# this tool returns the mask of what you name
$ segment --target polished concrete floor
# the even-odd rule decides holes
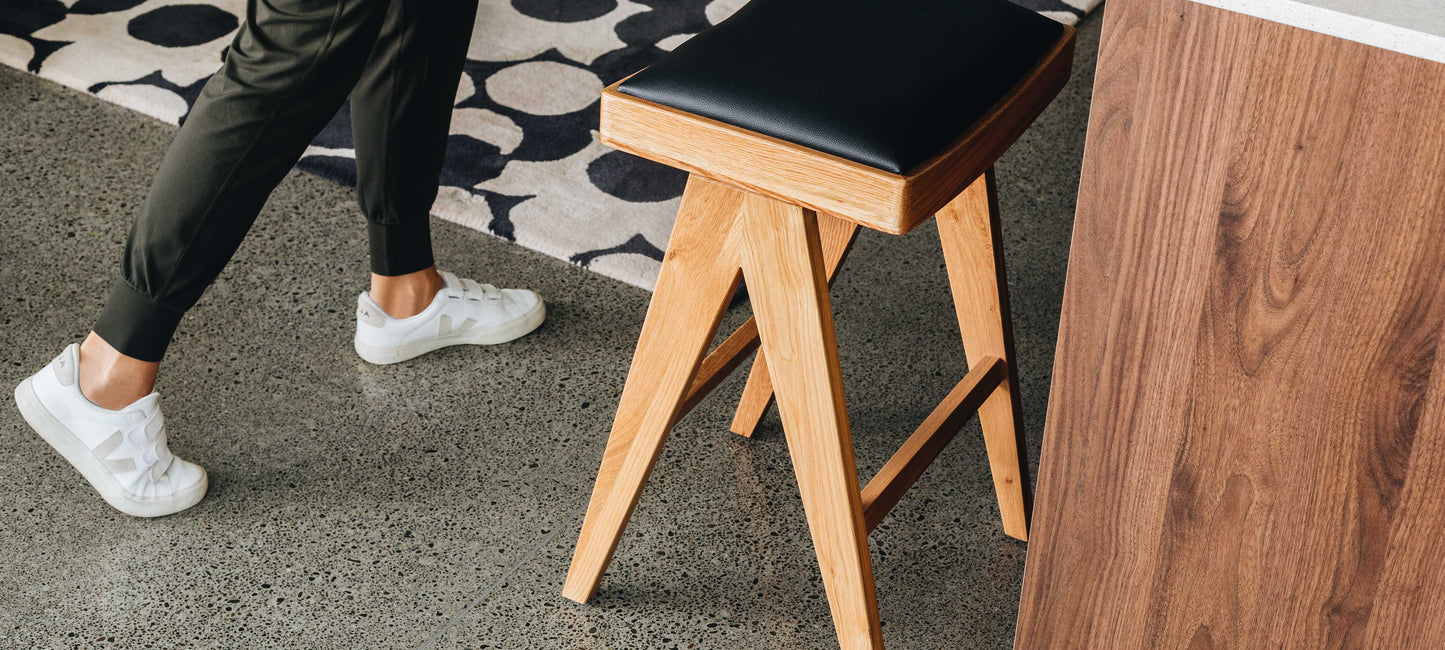
[[[503,285],[534,287],[549,299],[550,321],[536,333],[507,347],[445,350],[392,368],[366,365],[350,349],[354,294],[364,288],[366,242],[350,189],[295,173],[280,186],[233,263],[184,322],[160,378],[173,451],[209,468],[211,494],[193,510],[160,520],[134,520],[113,511],[5,405],[0,409],[0,648],[828,648],[837,646],[776,412],[750,441],[726,432],[741,380],[734,378],[675,429],[596,599],[584,606],[560,598],[560,587],[649,294],[456,225],[437,224],[438,256],[446,268]],[[79,93],[6,69],[0,75],[0,379],[7,390],[85,333],[114,276],[124,235],[174,129]],[[977,426],[971,423],[871,538],[884,635],[891,648],[1005,648],[1011,639],[1027,545],[1002,536]],[[866,480],[965,371],[935,231],[931,224],[904,238],[864,233],[834,289],[834,305],[860,473]],[[1075,74],[1060,98],[998,165],[1020,366],[1031,445],[1041,436],[1100,19],[1082,24]],[[732,324],[747,316],[744,305],[728,315]]]

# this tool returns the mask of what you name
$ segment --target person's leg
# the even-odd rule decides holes
[[[358,199],[368,223],[372,276],[370,296],[390,317],[405,318],[421,313],[444,286],[433,260],[428,214],[436,197],[455,97],[477,11],[477,0],[402,0],[391,4],[373,51],[351,97],[352,118],[358,170]]]
[[[356,350],[363,359],[376,364],[396,363],[450,345],[489,345],[510,341],[537,329],[545,317],[545,305],[534,291],[500,289],[436,270],[430,245],[429,211],[437,194],[452,110],[477,8],[477,0],[402,0],[392,5],[366,68],[352,96],[352,118],[357,157],[359,203],[368,220],[372,276],[371,290],[358,296]]]
[[[176,513],[199,503],[209,486],[204,468],[171,455],[157,395],[152,392],[157,366],[183,313],[191,307],[231,257],[269,194],[349,93],[379,32],[389,0],[251,0],[245,21],[218,73],[211,78],[168,151],[127,243],[120,279],[84,345],[73,345],[15,388],[16,406],[33,429],[72,464],[108,503],[129,515],[148,517]]]
[[[180,319],[230,260],[270,193],[298,159],[311,140],[338,109],[355,84],[385,18],[386,0],[254,0],[248,2],[246,19],[228,51],[223,67],[210,79],[167,152],[126,245],[121,274],[81,353],[81,391],[105,407],[149,392],[159,363]]]

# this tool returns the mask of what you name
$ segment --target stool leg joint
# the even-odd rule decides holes
[[[759,339],[755,318],[751,318],[720,344],[703,360],[677,416],[678,419],[688,413],[729,376],[759,348]]]

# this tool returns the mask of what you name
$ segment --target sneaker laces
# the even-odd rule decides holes
[[[126,440],[138,446],[145,445],[138,457],[143,467],[143,471],[148,471],[151,481],[158,481],[166,472],[174,459],[168,447],[163,417],[159,409],[154,409],[145,419],[128,430],[123,435]]]

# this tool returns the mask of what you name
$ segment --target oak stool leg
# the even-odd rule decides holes
[[[773,400],[773,385],[766,366],[766,360],[762,354],[758,354],[752,364],[730,428],[733,433],[751,438],[767,409]]]
[[[741,206],[742,192],[694,175],[688,181],[616,415],[562,595],[579,603],[588,600],[595,592],[683,402],[703,357],[716,332],[718,323],[740,281],[739,246],[735,225]]]
[[[978,410],[1005,533],[1021,540],[1027,540],[1031,505],[1031,492],[1027,474],[1027,458],[1006,281],[994,172],[991,167],[937,214],[936,219],[967,360],[971,368],[992,356],[1005,361],[1007,377]]]
[[[845,404],[817,215],[811,211],[751,193],[745,199],[740,225],[745,241],[741,259],[775,392],[840,646],[846,650],[883,647],[863,511]]]
[[[732,432],[747,437],[751,437],[773,398],[773,386],[767,371],[767,363],[761,354],[754,360],[730,428]],[[856,223],[825,214],[817,214],[818,228],[823,250],[827,279],[831,283],[859,232],[859,227]]]

